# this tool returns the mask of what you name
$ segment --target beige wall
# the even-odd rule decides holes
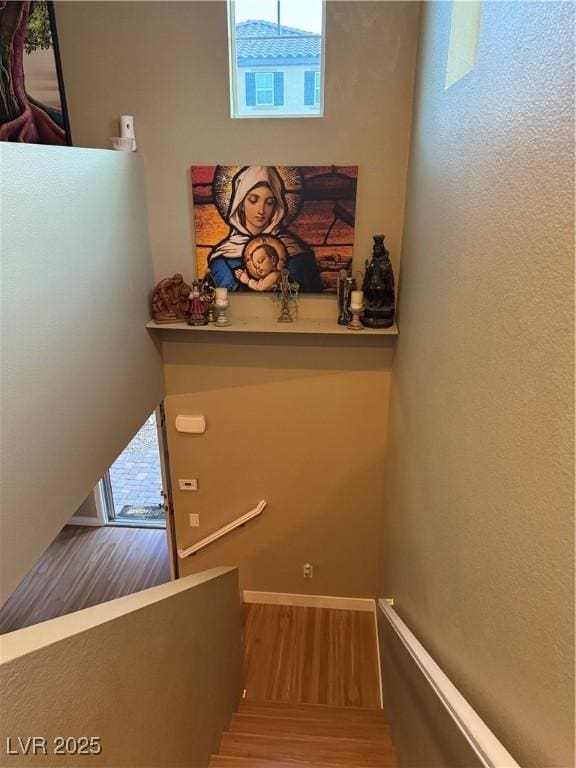
[[[485,768],[486,763],[480,760],[460,730],[456,727],[447,709],[440,704],[436,693],[424,678],[411,655],[385,617],[382,611],[378,608],[377,617],[380,651],[382,663],[384,706],[386,717],[391,726],[393,740],[398,752],[398,765],[402,768],[413,767],[428,768]]]
[[[98,511],[93,490],[88,495],[70,520],[70,524],[76,524],[75,518],[79,517],[84,518],[88,518],[96,520],[98,517]]]
[[[235,120],[229,119],[226,8],[225,2],[121,2],[105,4],[65,2],[56,8],[73,138],[77,145],[108,147],[119,114],[134,113],[140,153],[144,160],[152,245],[157,279],[180,269],[188,279],[193,275],[193,239],[189,174],[191,164],[240,163],[359,164],[356,248],[357,266],[370,254],[372,233],[385,231],[396,267],[400,252],[419,6],[415,3],[369,2],[328,2],[325,119]],[[201,489],[197,494],[175,493],[175,511],[179,547],[184,547],[245,511],[265,495],[271,505],[259,522],[183,564],[183,572],[222,562],[240,563],[242,583],[256,589],[375,595],[377,514],[382,504],[382,481],[391,345],[336,344],[323,338],[304,342],[259,336],[215,341],[189,335],[164,342],[168,395],[166,404],[169,420],[178,412],[204,412],[210,426],[204,439],[176,436],[171,425],[168,439],[175,487],[179,477],[198,477]],[[317,313],[335,317],[334,298],[301,300],[301,316]],[[243,301],[244,312],[269,312],[270,297],[252,296]],[[305,583],[300,573],[306,559],[317,564],[317,577]],[[189,528],[188,512],[201,512],[201,529]]]
[[[163,395],[162,365],[158,346],[146,330],[148,294],[153,283],[140,158],[97,150],[1,143],[0,150],[2,169],[2,278],[1,509],[1,598],[6,599],[89,493]]]
[[[175,491],[177,538],[183,548],[251,509],[263,497],[270,503],[262,516],[197,555],[180,562],[182,574],[224,562],[240,565],[241,585],[247,589],[376,597],[379,517],[382,505],[382,478],[387,416],[388,385],[392,346],[379,340],[372,344],[325,342],[321,348],[314,341],[261,339],[220,337],[216,342],[200,339],[191,344],[185,333],[164,344],[167,392],[166,409],[172,472],[177,489],[177,478],[199,477],[199,492]],[[208,421],[205,435],[178,434],[173,424],[178,413],[203,413]],[[308,560],[316,567],[313,580],[303,580],[302,567]],[[200,512],[201,529],[190,529],[188,513]]]
[[[359,164],[356,247],[359,266],[370,253],[372,233],[384,231],[396,263],[400,250],[419,4],[408,2],[328,2],[326,57],[326,115],[325,119],[233,120],[229,117],[228,61],[226,3],[221,0],[135,2],[64,2],[57,5],[57,20],[67,99],[74,145],[107,148],[118,131],[118,115],[134,114],[139,152],[144,160],[152,246],[157,279],[179,269],[189,278],[193,275],[193,240],[191,206],[190,167],[194,164],[233,163]]]
[[[386,472],[386,535],[382,551],[381,595],[395,597],[397,611],[519,762],[536,768],[573,765],[574,712],[573,349],[573,6],[567,3],[486,3],[483,10],[477,68],[447,91],[443,90],[450,23],[450,3],[429,3],[423,20],[400,298],[401,334],[394,362]],[[402,765],[438,765],[432,753],[417,760],[406,727],[398,740]],[[408,721],[412,712],[392,690],[393,719]],[[412,697],[425,696],[416,685]]]
[[[220,738],[238,704],[243,688],[240,601],[236,570],[221,568],[154,588],[2,636],[0,678],[4,695],[0,702],[1,726],[0,761],[3,766],[103,766],[107,768],[173,768],[208,766],[210,754],[218,751]],[[54,753],[54,738],[99,735],[103,753],[82,757],[76,755],[58,756]],[[12,750],[18,747],[18,739],[36,735],[47,738],[49,755],[7,757],[7,737],[11,737]]]

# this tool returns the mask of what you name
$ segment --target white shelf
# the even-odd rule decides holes
[[[338,325],[336,320],[318,319],[299,319],[291,323],[280,323],[264,318],[243,318],[241,319],[233,319],[231,326],[219,327],[212,324],[201,326],[191,326],[184,323],[166,324],[149,321],[145,326],[150,329],[164,331],[187,331],[205,333],[269,333],[292,334],[317,334],[355,337],[378,336],[398,336],[398,329],[396,325],[383,329],[364,328],[357,331],[350,330],[345,326]]]

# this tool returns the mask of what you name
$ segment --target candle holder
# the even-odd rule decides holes
[[[363,326],[360,321],[360,317],[362,310],[362,306],[356,305],[352,305],[349,307],[352,317],[350,322],[347,326],[348,329],[353,330],[362,330]]]
[[[228,298],[224,299],[217,299],[214,304],[215,324],[216,327],[226,327],[231,325],[231,321],[227,313],[229,305]]]

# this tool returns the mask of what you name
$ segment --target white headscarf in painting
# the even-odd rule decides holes
[[[270,222],[262,234],[272,234],[286,214],[286,205],[282,195],[282,183],[278,173],[273,166],[249,166],[235,177],[233,193],[228,218],[229,223],[237,230],[247,235],[252,236],[243,224],[240,215],[245,197],[254,188],[259,185],[265,185],[269,187],[276,200],[276,207]]]

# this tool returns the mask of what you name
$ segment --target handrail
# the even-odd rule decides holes
[[[255,517],[261,514],[267,505],[266,500],[261,500],[256,507],[227,525],[223,527],[186,549],[178,549],[178,557],[182,559],[194,554],[209,544],[213,542],[239,527]]]
[[[381,610],[410,655],[427,680],[480,761],[485,768],[520,768],[518,764],[445,674],[392,607],[393,600],[380,599],[378,603]]]

